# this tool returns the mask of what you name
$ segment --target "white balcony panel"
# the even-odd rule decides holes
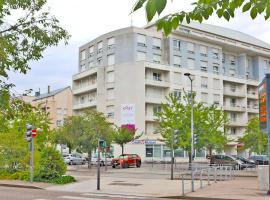
[[[78,110],[87,108],[94,107],[97,105],[97,101],[95,100],[92,101],[79,104],[74,104],[73,106],[73,110]]]

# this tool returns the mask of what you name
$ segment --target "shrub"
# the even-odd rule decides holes
[[[45,147],[41,152],[41,157],[39,167],[36,173],[36,178],[42,180],[49,180],[60,177],[65,174],[66,170],[66,166],[59,152],[52,147]]]
[[[55,178],[48,181],[49,183],[60,184],[64,184],[71,183],[76,181],[74,177],[70,176],[60,176],[62,177]]]

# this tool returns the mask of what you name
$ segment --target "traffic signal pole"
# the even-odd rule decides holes
[[[171,139],[171,180],[173,180],[173,171],[174,157],[174,150],[173,146],[174,142],[174,130],[172,130],[172,132],[171,136],[172,134]]]
[[[30,183],[33,183],[33,178],[34,164],[34,139],[33,137],[30,143],[29,143],[31,155],[30,156]]]

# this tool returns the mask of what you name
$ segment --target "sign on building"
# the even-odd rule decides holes
[[[266,83],[265,79],[260,83],[259,88],[259,115],[260,127],[261,131],[262,131],[266,132],[267,126],[267,108],[266,104],[267,100],[266,91]]]
[[[135,130],[135,104],[122,104],[121,107],[121,126],[125,126],[128,125],[134,127]]]

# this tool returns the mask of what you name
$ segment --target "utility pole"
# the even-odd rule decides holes
[[[98,140],[98,156],[97,160],[98,158],[97,167],[97,190],[100,190],[100,140]]]

